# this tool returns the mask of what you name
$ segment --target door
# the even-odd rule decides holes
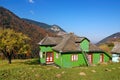
[[[53,52],[47,52],[46,55],[46,63],[50,63],[53,62]]]
[[[100,63],[103,62],[104,62],[104,55],[102,54],[100,54]]]
[[[88,60],[91,65],[92,63],[92,59],[93,61],[92,54],[87,54]]]

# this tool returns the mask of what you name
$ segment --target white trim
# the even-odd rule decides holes
[[[73,61],[78,61],[78,54],[72,54],[71,59]]]
[[[40,59],[41,58],[43,58],[43,52],[39,52]]]

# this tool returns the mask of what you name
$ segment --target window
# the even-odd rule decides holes
[[[71,59],[73,60],[71,61],[78,61],[78,55],[77,54],[73,54]]]
[[[43,52],[43,58],[45,58],[45,52]]]
[[[41,52],[39,53],[40,57],[41,58],[45,58],[45,52]]]

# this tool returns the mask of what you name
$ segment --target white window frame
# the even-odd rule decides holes
[[[78,61],[78,54],[72,54],[71,59],[73,61]]]

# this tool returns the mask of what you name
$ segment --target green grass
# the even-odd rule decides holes
[[[0,80],[120,80],[120,63],[110,63],[106,65],[104,64],[105,65],[100,65],[88,67],[83,67],[67,68],[61,68],[61,69],[54,67],[56,66],[46,65],[48,66],[44,65],[40,65],[37,59],[30,59],[26,60],[14,60],[13,59],[12,64],[7,64],[9,63],[5,60],[0,60]],[[81,75],[80,74],[81,72],[85,74]]]

